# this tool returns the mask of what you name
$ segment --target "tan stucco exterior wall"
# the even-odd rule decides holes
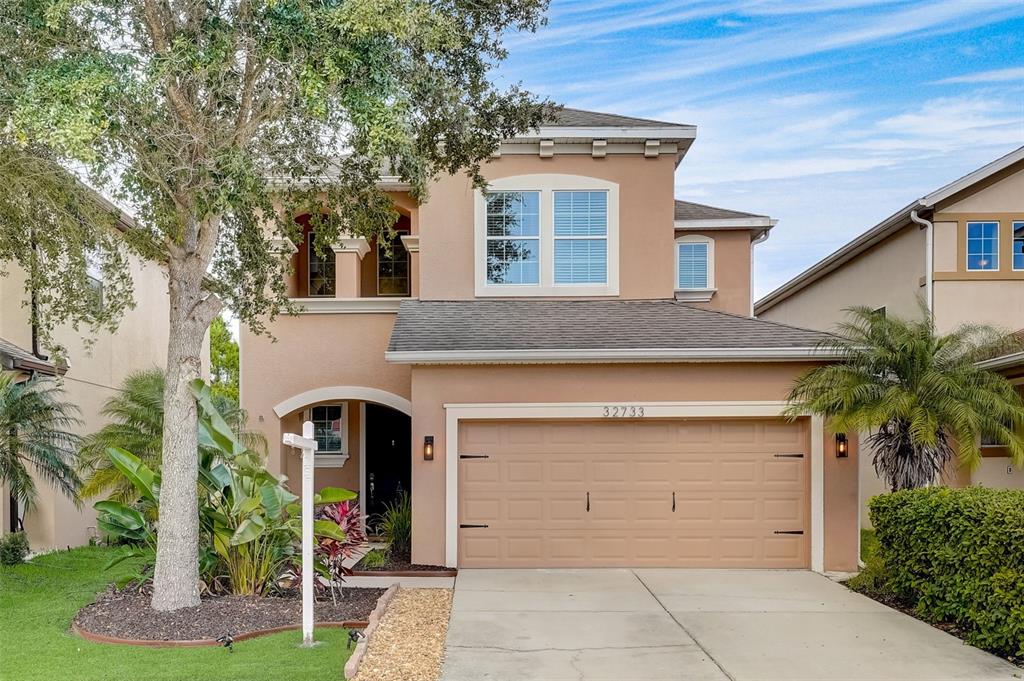
[[[708,303],[691,303],[695,306],[745,316],[750,316],[751,298],[751,245],[750,232],[746,230],[716,230],[707,232],[687,232],[678,234],[698,234],[714,240],[715,282],[716,291]]]
[[[443,564],[445,553],[445,403],[587,402],[726,401],[783,400],[794,377],[807,365],[784,363],[759,364],[603,365],[441,366],[416,366],[412,372],[413,413],[413,561],[429,564]],[[856,503],[856,457],[826,462],[826,569],[845,570],[856,564]],[[427,462],[415,454],[425,435],[435,436],[435,460]],[[826,461],[832,450],[826,446]]]
[[[271,328],[276,340],[254,334],[243,325],[240,330],[241,405],[248,413],[250,427],[262,431],[269,444],[269,467],[276,472],[283,472],[283,463],[289,455],[281,443],[282,423],[273,410],[276,404],[312,389],[345,386],[380,389],[406,399],[411,396],[411,368],[405,365],[388,364],[383,358],[396,315],[382,314],[303,314],[278,318]]]
[[[619,184],[619,297],[625,299],[672,298],[674,289],[673,219],[674,159],[670,154],[650,159],[637,155],[597,158],[581,155],[557,155],[547,160],[531,155],[505,155],[488,163],[483,170],[489,180],[518,175],[549,173],[589,176]],[[420,208],[419,221],[423,236],[420,259],[420,298],[426,300],[461,300],[474,298],[474,190],[466,176],[443,177],[431,186],[429,200]]]
[[[86,343],[84,329],[80,333],[67,326],[54,331],[54,339],[66,348],[69,369],[63,379],[64,399],[78,406],[83,424],[74,430],[83,435],[96,431],[107,422],[100,413],[103,402],[112,396],[125,377],[135,371],[164,366],[167,352],[168,306],[166,277],[163,266],[141,260],[129,257],[136,307],[125,312],[116,332],[96,334],[91,345]],[[37,506],[25,516],[26,529],[34,551],[85,544],[96,527],[90,500],[80,509],[44,481],[37,479],[39,497]],[[25,298],[23,274],[9,264],[10,276],[0,278],[0,335],[26,349],[31,349],[31,332],[28,308],[21,304]],[[208,366],[208,350],[205,354],[204,366]],[[9,525],[5,516],[3,529]]]
[[[935,318],[937,330],[941,333],[947,333],[961,323],[989,324],[1012,332],[1024,328],[1024,281],[974,281],[935,281]]]
[[[905,228],[886,241],[861,254],[826,276],[760,314],[759,318],[820,330],[831,330],[843,317],[843,309],[858,305],[864,305],[873,308],[885,307],[889,315],[915,317],[919,315],[918,299],[925,294],[919,280],[924,276],[925,260],[925,235],[915,224]]]

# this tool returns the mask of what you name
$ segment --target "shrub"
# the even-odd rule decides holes
[[[387,561],[387,553],[382,549],[376,548],[368,551],[360,560],[358,567],[370,569],[381,568]]]
[[[412,518],[411,502],[408,494],[403,491],[394,502],[385,505],[385,511],[378,516],[377,529],[387,542],[389,554],[397,559],[409,559],[411,555],[411,540]]]
[[[0,537],[0,565],[9,566],[21,564],[29,553],[29,543],[26,534],[20,531],[10,533]]]
[[[859,573],[846,582],[847,586],[856,591],[867,595],[877,600],[888,601],[893,599],[893,595],[887,581],[884,562],[880,552],[879,543],[874,531],[870,530],[861,530],[861,556],[864,566]]]
[[[1024,655],[1024,490],[1000,490],[973,487],[964,489],[932,488],[902,491],[873,498],[870,503],[871,519],[876,531],[885,568],[886,585],[900,598],[913,605],[921,616],[928,620],[954,623],[962,629],[969,643],[1003,655]]]

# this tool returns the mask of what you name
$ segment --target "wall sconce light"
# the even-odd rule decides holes
[[[432,461],[434,458],[434,436],[430,435],[424,437],[423,459],[426,461]]]
[[[836,453],[835,451],[836,458],[848,458],[849,454],[849,445],[847,437],[844,433],[838,433],[835,435],[836,447]]]

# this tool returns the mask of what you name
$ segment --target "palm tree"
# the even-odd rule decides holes
[[[77,407],[61,400],[61,388],[54,380],[34,379],[17,383],[14,372],[0,372],[0,481],[7,485],[11,495],[27,509],[34,505],[38,491],[32,473],[76,501],[80,481],[72,465],[79,437],[68,430],[82,422],[76,417]]]
[[[977,361],[1019,347],[1019,341],[1009,334],[984,325],[964,325],[945,335],[936,335],[933,317],[923,308],[921,320],[902,320],[864,307],[849,308],[849,320],[839,325],[834,336],[822,343],[822,348],[839,357],[838,363],[813,368],[798,378],[788,397],[787,415],[792,418],[809,412],[827,417],[835,432],[873,432],[866,440],[874,451],[873,468],[893,491],[930,485],[959,452],[960,464],[974,468],[980,461],[980,443],[982,436],[1005,446],[1016,464],[1024,464],[1024,400],[1004,376],[977,367]]]
[[[130,373],[123,381],[118,393],[104,403],[100,413],[111,421],[100,430],[84,438],[78,457],[78,471],[84,480],[78,495],[85,500],[109,493],[111,498],[127,503],[134,501],[137,495],[136,489],[111,463],[105,452],[108,447],[118,447],[133,453],[152,469],[158,469],[161,462],[163,418],[164,373],[159,369],[154,368]],[[247,416],[234,401],[222,396],[214,396],[215,406],[246,447],[262,453],[267,451],[266,439],[260,433],[245,430]]]

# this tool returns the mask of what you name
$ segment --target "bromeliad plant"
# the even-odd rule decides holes
[[[296,496],[287,489],[284,481],[267,470],[258,455],[241,444],[233,429],[221,416],[213,402],[209,387],[197,380],[192,386],[200,411],[199,479],[201,544],[201,571],[207,584],[214,584],[222,573],[227,579],[230,593],[245,595],[262,595],[294,553],[294,543],[302,535]],[[107,455],[111,463],[133,486],[139,495],[137,501],[130,505],[115,499],[98,502],[94,507],[99,512],[98,526],[108,537],[133,544],[111,562],[118,562],[129,557],[142,557],[149,564],[155,551],[159,520],[154,521],[159,504],[161,475],[124,449],[108,448]],[[314,530],[317,536],[344,542],[347,536],[337,522],[326,517],[316,520]],[[356,496],[347,490],[327,488],[318,496],[323,503],[342,501]]]

